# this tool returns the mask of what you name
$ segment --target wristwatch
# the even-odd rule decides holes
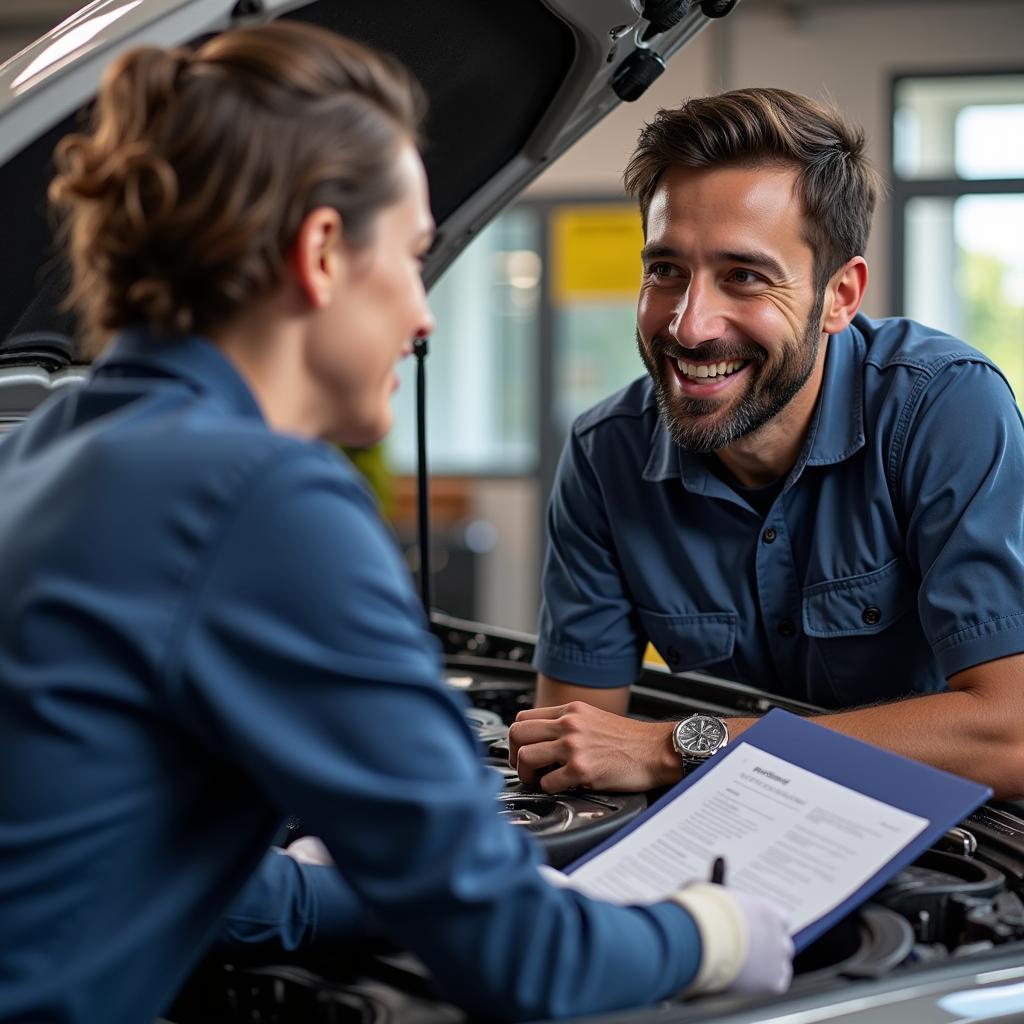
[[[721,718],[706,714],[696,713],[679,722],[673,731],[672,738],[673,747],[680,756],[685,773],[702,764],[709,758],[727,745],[729,737],[726,722]]]

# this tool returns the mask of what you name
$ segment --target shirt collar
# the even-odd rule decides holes
[[[251,391],[236,367],[212,341],[199,335],[163,336],[144,326],[132,326],[119,333],[100,358],[94,363],[93,374],[101,376],[120,367],[130,367],[152,370],[161,374],[184,380],[198,391],[216,397],[230,410],[244,417],[266,422]]]
[[[866,340],[859,323],[866,323],[866,318],[859,314],[842,333],[829,337],[821,389],[806,443],[798,465],[826,465],[838,463],[850,457],[865,444],[863,388],[863,366],[866,356]]]
[[[848,458],[865,444],[863,417],[863,379],[862,368],[866,355],[866,341],[858,322],[867,322],[859,313],[853,323],[838,335],[830,336],[827,346],[821,389],[803,450],[790,474],[790,484],[798,477],[806,465],[826,465],[838,463]],[[643,472],[643,480],[655,482],[680,477],[688,490],[703,494],[716,478],[709,471],[702,457],[682,450],[672,440],[659,413],[651,437],[649,458]],[[652,387],[649,401],[654,402]]]

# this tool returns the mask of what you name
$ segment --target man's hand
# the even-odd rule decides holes
[[[558,706],[521,711],[509,731],[510,763],[525,784],[538,784],[545,792],[552,793],[578,787],[618,791],[639,792],[678,781],[682,773],[681,760],[670,744],[674,722],[656,723],[640,722],[602,710],[580,700]]]

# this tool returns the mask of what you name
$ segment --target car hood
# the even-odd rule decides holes
[[[662,29],[639,15],[643,0],[518,0],[514,2],[458,0],[387,4],[374,0],[320,0],[311,4],[288,0],[95,0],[0,67],[0,218],[8,244],[0,252],[0,340],[10,361],[19,352],[40,354],[41,335],[74,333],[69,318],[58,313],[52,272],[53,240],[45,202],[45,187],[52,174],[51,156],[56,141],[79,123],[105,67],[120,51],[142,44],[177,45],[232,26],[276,17],[296,18],[332,28],[394,54],[414,72],[429,94],[424,152],[438,234],[424,271],[430,285],[476,233],[559,155],[621,101],[615,86],[641,90],[635,74],[636,61],[651,68],[650,50],[667,61],[710,21],[699,5],[681,1],[649,0],[648,8],[678,8],[666,21],[686,10],[674,25]],[[706,9],[731,9],[732,3],[708,0]]]

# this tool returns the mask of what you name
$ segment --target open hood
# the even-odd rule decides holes
[[[51,155],[56,141],[78,124],[107,64],[122,51],[141,44],[177,45],[238,24],[278,17],[295,18],[326,26],[395,54],[414,72],[430,96],[424,156],[439,234],[425,266],[426,283],[432,283],[482,227],[554,159],[626,97],[638,97],[668,59],[709,22],[706,11],[719,16],[731,10],[736,0],[647,0],[463,0],[388,2],[361,0],[95,0],[0,67],[0,219],[6,244],[0,250],[0,350],[10,360],[38,362],[47,352],[60,364],[71,354],[59,337],[73,334],[73,324],[58,312],[59,288],[47,280],[54,251],[44,192],[52,174]]]

